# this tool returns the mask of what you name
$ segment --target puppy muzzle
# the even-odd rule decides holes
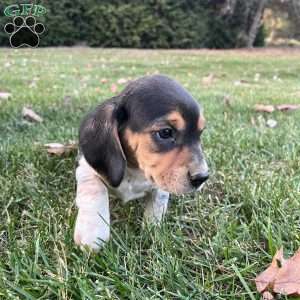
[[[188,176],[191,186],[195,189],[200,190],[204,183],[208,180],[209,176],[209,170],[206,162],[205,159],[202,159],[200,163],[196,164],[195,164],[191,167],[189,171]]]

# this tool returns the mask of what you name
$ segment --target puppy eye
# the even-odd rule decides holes
[[[168,139],[173,137],[173,130],[169,128],[165,128],[160,130],[157,132],[157,135],[160,137],[158,138],[164,139]]]

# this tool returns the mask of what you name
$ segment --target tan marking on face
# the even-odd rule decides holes
[[[198,120],[198,128],[199,130],[203,130],[205,127],[205,123],[206,121],[203,115],[201,113],[200,116]]]
[[[154,151],[156,146],[151,138],[151,134],[147,132],[139,133],[133,133],[130,129],[126,129],[124,134],[128,151],[126,151],[130,156],[134,156],[138,164],[138,166],[144,173],[146,178],[153,181],[161,188],[174,193],[180,194],[189,191],[191,187],[188,178],[188,167],[191,160],[191,154],[188,147],[176,148],[165,153],[158,153]]]
[[[166,116],[166,119],[175,127],[180,130],[184,129],[186,127],[186,123],[182,116],[179,112],[175,111]]]
[[[138,148],[138,146],[141,141],[140,138],[141,140],[140,134],[134,133],[129,129],[127,128],[124,132],[121,137],[122,141],[123,150],[125,154],[128,166],[134,168],[138,168],[139,166],[136,155]]]

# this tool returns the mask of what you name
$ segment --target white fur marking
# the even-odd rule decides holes
[[[97,250],[102,246],[104,242],[108,240],[110,235],[110,230],[109,226],[110,222],[109,207],[109,201],[107,189],[99,177],[97,176],[95,171],[91,168],[83,157],[79,160],[79,165],[76,170],[77,190],[76,199],[76,203],[79,208],[75,226],[74,239],[77,245],[86,245],[92,249]]]
[[[160,223],[167,210],[167,208],[169,197],[169,193],[160,189],[152,191],[148,196],[146,200],[146,205],[144,213],[144,217],[146,221],[146,222],[155,223]]]

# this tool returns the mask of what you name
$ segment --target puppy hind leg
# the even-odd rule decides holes
[[[79,160],[79,165],[76,170],[77,189],[76,194],[76,204],[78,208],[78,213],[75,225],[74,237],[75,243],[81,246],[87,246],[94,250],[98,250],[105,242],[109,240],[110,232],[110,228],[109,201],[107,189],[106,187],[94,170],[90,167],[83,157]]]
[[[159,224],[163,218],[167,210],[168,203],[169,197],[169,193],[165,191],[159,189],[153,191],[146,196],[145,201],[146,199],[146,204],[144,214],[144,220],[148,223],[150,223]]]

